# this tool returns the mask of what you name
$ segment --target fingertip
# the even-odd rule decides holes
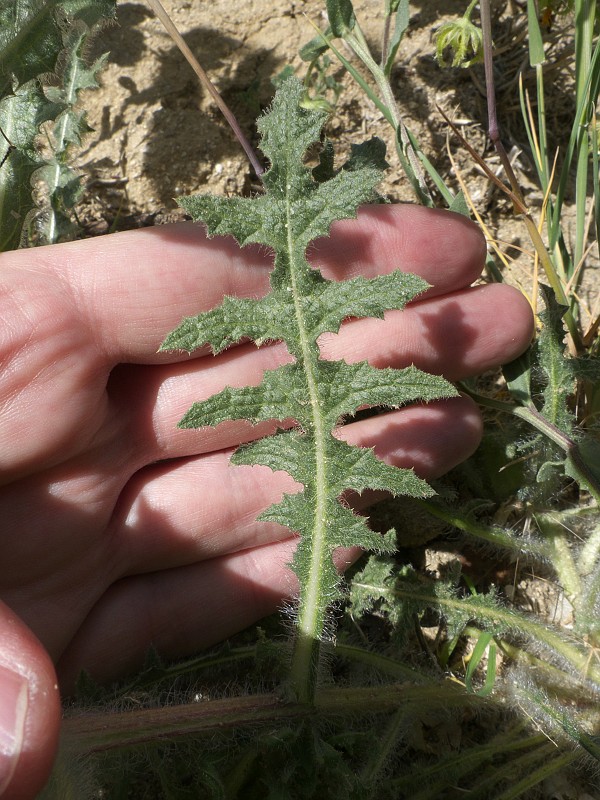
[[[340,279],[359,274],[369,276],[388,272],[398,269],[420,275],[432,285],[431,295],[449,292],[468,286],[479,277],[485,264],[486,252],[486,241],[478,226],[464,215],[449,211],[405,204],[364,206],[358,213],[359,224],[352,220],[342,220],[333,224],[330,238],[319,240],[315,248],[315,262],[327,277]]]
[[[417,475],[427,480],[439,477],[471,456],[480,444],[483,428],[481,414],[476,404],[468,396],[460,395],[452,398],[428,403],[416,404],[397,411],[388,412],[340,428],[337,433],[340,438],[360,447],[374,447],[376,456],[387,463],[400,468],[413,468]]]
[[[433,288],[445,292],[468,286],[479,278],[484,267],[487,247],[485,238],[477,225],[464,215],[442,209],[436,209],[413,205],[393,205],[382,208],[390,210],[381,214],[383,223],[390,224],[383,218],[388,214],[398,229],[398,246],[402,248],[398,256],[402,258],[402,269],[422,275],[431,283]]]
[[[50,658],[38,640],[18,617],[4,604],[0,603],[0,796],[5,800],[29,800],[37,797],[48,779],[57,750],[61,716],[60,699],[55,671]]]
[[[507,363],[520,355],[531,342],[535,329],[535,322],[531,304],[525,295],[519,290],[507,284],[492,284],[484,288],[487,293],[493,292],[495,305],[498,317],[502,319],[502,329],[498,329],[498,333],[502,338],[502,343],[506,351],[501,363]],[[508,338],[505,332],[509,332]]]

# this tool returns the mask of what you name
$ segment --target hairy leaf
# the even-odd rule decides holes
[[[388,16],[395,15],[395,22],[393,34],[390,40],[384,70],[385,75],[390,77],[395,58],[403,37],[408,27],[410,17],[409,0],[387,0],[386,5],[386,12]]]
[[[231,234],[243,245],[252,242],[268,246],[275,252],[270,295],[257,300],[225,298],[219,307],[183,321],[167,338],[161,348],[192,350],[209,342],[215,354],[247,336],[258,344],[273,340],[284,341],[296,361],[265,373],[260,386],[227,389],[192,407],[179,424],[184,427],[213,426],[233,417],[252,421],[279,420],[284,428],[295,422],[295,428],[239,448],[234,457],[235,464],[264,464],[274,470],[285,470],[305,488],[264,512],[261,519],[276,521],[301,534],[293,565],[301,586],[298,620],[302,637],[318,641],[325,627],[327,607],[339,597],[339,578],[330,555],[335,548],[357,545],[382,552],[390,546],[370,530],[363,518],[354,514],[341,498],[349,489],[359,493],[368,488],[423,497],[433,491],[410,470],[398,470],[378,461],[372,450],[349,446],[333,434],[344,419],[366,405],[396,408],[411,402],[451,396],[457,392],[447,382],[411,367],[403,370],[377,369],[364,362],[355,364],[321,359],[317,339],[324,332],[337,332],[346,317],[383,316],[386,309],[401,308],[428,286],[421,278],[397,272],[371,279],[357,278],[343,282],[328,281],[306,261],[306,248],[315,238],[327,235],[334,219],[354,217],[359,204],[373,199],[381,171],[371,166],[364,150],[350,168],[332,172],[330,179],[318,183],[303,162],[305,152],[319,137],[324,114],[300,107],[303,86],[293,78],[283,84],[276,95],[271,112],[259,121],[263,149],[272,164],[264,177],[265,195],[251,199],[195,196],[180,202],[195,218],[205,221],[209,235]],[[381,149],[370,147],[377,162],[381,162]]]
[[[0,101],[0,161],[2,165],[0,169],[0,251],[14,248],[18,246],[25,217],[32,205],[31,192],[31,182],[34,172],[42,164],[34,146],[34,141],[43,122],[53,118],[61,110],[61,106],[47,100],[37,82],[33,80],[17,88],[14,93]]]
[[[115,0],[0,0],[0,98],[11,92],[14,78],[19,85],[42,75],[54,71],[58,54],[62,48],[62,32],[68,23],[76,19],[82,20],[89,28],[103,18],[114,17]]]
[[[0,250],[14,249],[23,241],[29,244],[50,243],[72,232],[72,227],[67,212],[80,194],[79,178],[67,165],[67,149],[70,143],[79,143],[82,134],[89,130],[83,113],[75,107],[80,89],[95,86],[96,74],[103,65],[104,58],[89,66],[83,56],[91,32],[115,14],[115,0],[0,0],[0,168]],[[33,212],[32,188],[34,183],[41,208]],[[44,148],[38,147],[43,137]]]
[[[567,402],[574,389],[574,372],[571,359],[566,356],[564,340],[565,332],[563,316],[566,309],[558,304],[552,291],[547,287],[540,285],[547,309],[539,315],[544,324],[536,345],[539,353],[539,363],[545,375],[544,403],[541,412],[547,419],[565,433],[571,433],[574,423],[574,417],[568,407]]]
[[[97,77],[106,62],[107,54],[88,65],[84,52],[89,43],[90,29],[82,20],[76,20],[63,34],[63,49],[58,59],[55,77],[58,81],[58,85],[46,88],[46,97],[62,106],[62,110],[48,127],[46,133],[51,155],[44,166],[34,174],[34,179],[43,183],[46,191],[40,195],[39,210],[34,214],[29,226],[34,229],[34,244],[49,244],[70,236],[76,231],[68,213],[82,195],[81,179],[68,163],[68,149],[71,144],[79,145],[83,134],[90,130],[85,112],[77,107],[80,90],[98,87]]]

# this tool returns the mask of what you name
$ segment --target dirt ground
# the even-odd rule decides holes
[[[88,190],[79,214],[87,235],[180,218],[175,197],[199,191],[233,194],[251,192],[256,181],[241,148],[174,43],[145,3],[123,2],[118,5],[118,24],[104,31],[96,45],[97,54],[110,50],[110,62],[102,78],[102,89],[89,92],[85,100],[91,132],[75,162],[86,176]],[[509,201],[488,180],[454,135],[449,136],[454,165],[448,155],[448,127],[440,112],[440,108],[454,120],[464,136],[495,172],[500,164],[486,136],[487,116],[482,65],[470,70],[440,68],[434,57],[434,33],[442,23],[465,12],[464,0],[412,0],[410,26],[401,46],[391,80],[403,120],[453,191],[458,188],[457,170],[486,226],[506,256],[505,279],[529,291],[533,264],[522,222],[513,218]],[[268,105],[274,91],[272,79],[290,64],[303,79],[307,66],[297,55],[301,46],[315,36],[314,24],[325,27],[324,0],[246,0],[238,4],[223,0],[164,0],[165,7],[188,44],[238,118],[253,144],[257,144],[255,119]],[[498,106],[504,140],[534,213],[543,201],[537,188],[518,102],[518,72],[523,69],[525,85],[533,87],[534,73],[529,69],[525,37],[525,4],[519,0],[499,0],[494,5],[494,34]],[[395,155],[390,128],[376,107],[343,71],[331,70],[342,90],[326,130],[342,157],[351,144],[376,135],[386,141],[391,166],[381,189],[391,201],[414,201],[414,196]],[[553,95],[547,100],[551,145],[554,125],[556,142],[570,125],[569,80],[552,85],[552,66],[548,69]],[[356,13],[376,56],[380,50],[383,0],[355,0]],[[560,61],[562,40],[559,35],[548,49],[549,61]]]
[[[179,218],[174,197],[203,190],[229,194],[251,192],[255,178],[236,140],[166,32],[145,3],[123,2],[118,6],[118,24],[105,31],[96,45],[98,53],[108,50],[112,53],[99,91],[89,92],[85,101],[92,130],[78,156],[77,164],[88,178],[87,198],[79,213],[88,234]],[[315,35],[313,23],[325,28],[323,0],[248,0],[235,4],[225,0],[165,0],[166,9],[255,145],[255,118],[268,104],[273,92],[272,78],[289,64],[304,78],[306,66],[297,55],[300,47]],[[464,12],[464,0],[411,2],[411,22],[394,67],[393,84],[403,120],[421,144],[424,151],[453,189],[457,187],[456,173],[447,155],[447,128],[438,107],[452,117],[473,146],[495,170],[498,162],[486,139],[486,109],[481,70],[440,69],[434,58],[433,32],[446,20]],[[414,201],[413,193],[397,162],[389,127],[376,107],[341,69],[332,73],[343,88],[326,132],[342,156],[352,143],[377,135],[387,141],[390,167],[382,189],[392,201]],[[509,204],[495,190],[454,136],[450,142],[468,191],[510,258],[520,259],[515,281],[530,284],[531,259],[519,257],[523,225],[511,219]],[[520,34],[526,20],[518,5],[499,4],[495,37],[504,78],[499,80],[500,102],[508,82],[512,97],[504,115],[508,148],[522,149],[527,144],[523,128],[516,123],[514,67],[523,64],[526,54]],[[376,55],[382,33],[382,0],[359,0],[353,5]],[[517,164],[527,185],[530,168],[525,154]],[[529,199],[535,204],[542,200],[534,192]]]
[[[85,102],[93,131],[79,157],[80,167],[93,178],[96,194],[112,206],[116,196],[132,213],[151,213],[175,207],[174,196],[202,189],[230,193],[248,191],[251,180],[245,157],[216,108],[169,37],[145,3],[119,3],[118,25],[105,32],[97,48],[111,51],[110,64],[103,77],[101,92],[90,92]],[[303,78],[305,66],[298,56],[299,48],[316,34],[310,22],[324,27],[324,0],[249,0],[236,4],[223,0],[168,0],[164,6],[252,140],[256,142],[254,120],[274,94],[272,79],[290,63]],[[436,102],[450,111],[456,103],[456,88],[466,85],[471,117],[477,122],[484,109],[469,77],[462,71],[441,72],[432,58],[432,32],[446,17],[460,13],[462,0],[440,4],[423,0],[403,46],[394,77],[403,117],[423,142],[427,152],[435,155],[444,149],[443,122],[435,109]],[[378,135],[390,141],[388,126],[374,105],[364,98],[349,80],[344,80],[345,89],[327,131],[341,148],[366,136]],[[381,40],[381,0],[363,0],[355,4],[367,36],[374,42]],[[394,166],[384,186],[392,199],[412,199],[410,188]],[[444,6],[444,18],[435,9]]]
[[[91,130],[75,162],[86,177],[87,192],[78,213],[87,235],[182,218],[175,197],[200,191],[230,194],[250,193],[257,184],[243,152],[222,117],[147,3],[119,2],[118,23],[104,31],[95,44],[96,55],[110,50],[110,59],[99,90],[89,91],[84,100]],[[489,240],[494,238],[505,255],[505,279],[530,293],[534,263],[522,222],[513,217],[510,202],[493,185],[444,122],[440,109],[450,116],[472,146],[498,174],[500,163],[488,140],[483,67],[441,69],[434,58],[434,33],[441,24],[464,13],[465,0],[412,0],[410,25],[399,51],[391,80],[402,118],[444,180],[455,192],[458,188],[457,172],[485,223]],[[209,74],[253,144],[257,144],[255,119],[268,105],[274,91],[272,79],[290,64],[303,79],[307,68],[298,55],[300,47],[315,36],[314,24],[325,28],[325,0],[246,0],[237,4],[224,0],[164,0],[164,5],[192,51]],[[523,70],[525,88],[534,86],[535,74],[528,66],[525,3],[521,0],[497,0],[493,9],[497,99],[504,143],[510,154],[530,206],[537,215],[543,199],[537,187],[518,101],[518,73]],[[375,135],[386,141],[390,166],[381,189],[391,201],[414,201],[412,190],[399,165],[389,127],[379,111],[345,72],[333,66],[331,73],[342,89],[326,131],[343,158],[350,145]],[[572,117],[570,83],[563,70],[560,81],[552,82],[552,62],[559,64],[570,39],[557,31],[549,48],[547,115],[552,147],[569,131]],[[380,51],[383,0],[354,0],[357,16],[376,57]],[[591,308],[597,300],[597,281],[589,281],[592,288],[583,291]]]

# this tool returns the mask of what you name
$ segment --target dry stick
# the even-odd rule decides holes
[[[213,84],[210,79],[189,48],[159,0],[146,0],[184,56],[202,83],[209,92],[232,129],[236,137],[242,146],[255,172],[259,177],[264,173],[264,169],[257,157],[251,145],[241,129],[237,120]]]
[[[552,263],[545,245],[534,221],[527,209],[519,184],[507,154],[501,141],[497,116],[493,67],[490,4],[489,0],[480,0],[480,15],[483,38],[484,61],[488,114],[488,134],[498,154],[510,184],[512,192],[502,183],[503,188],[511,197],[517,211],[522,214],[530,237],[541,261],[558,303],[566,307],[564,319],[570,335],[569,348],[572,355],[577,355],[583,348],[583,342],[571,310],[569,301]]]

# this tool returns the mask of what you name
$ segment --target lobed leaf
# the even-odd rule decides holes
[[[57,57],[62,48],[62,35],[65,24],[77,19],[91,27],[101,20],[115,17],[115,0],[0,0],[0,98],[11,92],[14,80],[20,85],[41,75],[55,71]]]
[[[72,233],[73,227],[68,212],[81,192],[79,179],[67,164],[66,150],[71,143],[80,143],[82,133],[89,131],[84,113],[75,107],[80,89],[95,87],[97,74],[104,64],[104,56],[90,66],[82,54],[89,43],[89,35],[102,21],[115,16],[115,0],[0,0],[0,124],[3,133],[0,140],[0,250],[14,249],[24,242],[36,244],[53,242]],[[41,132],[50,155],[42,154],[37,144]],[[42,206],[33,211],[32,184],[36,186],[35,199]]]
[[[334,219],[354,217],[360,204],[377,198],[375,191],[383,158],[381,147],[373,143],[355,150],[346,167],[335,172],[330,150],[317,177],[303,162],[305,152],[318,138],[325,118],[322,112],[300,106],[304,87],[294,78],[281,84],[270,112],[258,122],[263,149],[272,164],[263,177],[266,193],[253,199],[200,196],[182,199],[181,204],[193,217],[204,221],[209,235],[233,235],[241,245],[253,242],[272,248],[274,255],[270,294],[257,300],[226,297],[219,307],[185,320],[163,342],[162,349],[193,350],[209,343],[215,354],[246,337],[260,344],[269,340],[284,341],[295,362],[266,372],[259,386],[229,388],[192,406],[180,423],[181,427],[213,426],[233,418],[258,422],[275,419],[281,428],[296,427],[239,448],[232,459],[235,464],[261,464],[290,473],[304,488],[263,512],[260,518],[280,523],[301,535],[292,565],[300,583],[296,679],[314,685],[313,643],[323,637],[328,606],[339,597],[339,577],[330,555],[335,548],[358,546],[381,552],[389,548],[389,541],[370,531],[365,520],[347,507],[343,494],[373,489],[425,498],[433,491],[410,470],[398,470],[380,461],[371,449],[353,447],[335,437],[336,427],[363,407],[398,408],[408,403],[453,396],[457,391],[441,377],[427,375],[413,366],[402,370],[374,368],[366,362],[351,364],[321,359],[317,339],[325,332],[337,332],[344,319],[369,316],[381,318],[388,309],[401,309],[428,286],[421,278],[398,271],[371,279],[359,278],[337,282],[326,280],[306,259],[306,249],[315,238],[327,235]],[[341,3],[338,11],[345,14],[352,5]],[[311,690],[299,694],[308,699]]]

